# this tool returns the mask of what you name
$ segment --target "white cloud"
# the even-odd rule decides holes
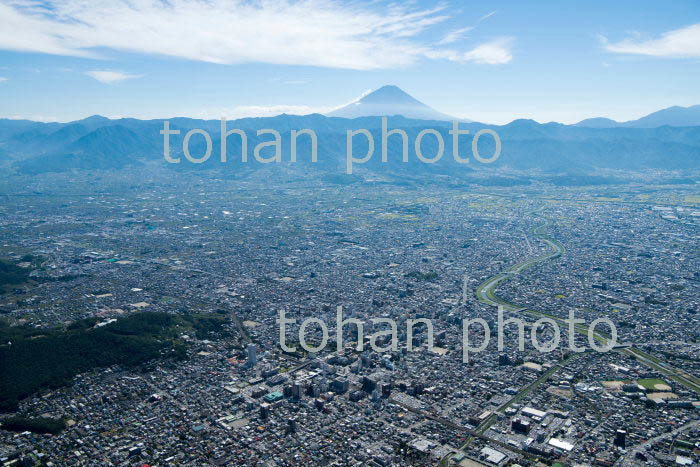
[[[606,50],[617,53],[676,58],[693,58],[700,57],[700,23],[667,32],[657,38],[647,39],[637,37],[625,39],[621,41],[613,43],[609,43],[605,37],[601,38]]]
[[[303,105],[282,105],[271,105],[267,106],[261,105],[245,105],[226,108],[219,108],[202,110],[192,114],[195,118],[208,119],[218,119],[222,117],[229,119],[235,119],[249,117],[270,117],[282,114],[301,115],[306,115],[314,113],[325,113],[331,111],[333,107],[315,107]]]
[[[126,80],[140,77],[140,75],[136,75],[127,73],[113,71],[101,70],[95,70],[89,71],[84,73],[96,80],[106,84],[111,84]]]
[[[8,78],[4,77],[0,77],[0,83],[8,81]]]
[[[26,8],[22,8],[14,1],[12,5],[0,3],[0,21],[4,25],[0,30],[0,48],[8,50],[39,52],[58,55],[93,56],[89,51],[69,47],[64,44],[59,30],[53,30],[54,22],[42,16],[39,7],[33,7],[30,2],[26,2]]]
[[[495,10],[482,16],[479,20],[479,22],[485,21],[487,19],[491,17],[497,13],[497,10]]]
[[[434,51],[426,54],[432,58],[442,58],[457,62],[471,62],[479,64],[498,65],[508,64],[513,59],[512,48],[514,43],[514,39],[509,37],[503,37],[487,42],[481,44],[466,52],[460,52],[452,50],[446,50]]]
[[[19,115],[13,115],[5,118],[12,120],[26,120],[49,123],[50,122],[57,122],[60,120],[53,116],[35,115],[28,115],[30,116],[24,115],[25,116]]]
[[[96,58],[114,50],[175,57],[208,62],[231,64],[253,62],[315,66],[352,69],[371,69],[400,67],[443,53],[466,54],[439,49],[442,44],[432,45],[421,36],[430,28],[449,18],[446,7],[423,8],[412,2],[407,5],[370,1],[363,3],[332,0],[97,0],[89,2],[82,0],[12,0],[6,4],[0,4],[0,49],[36,52]],[[505,63],[501,60],[481,60],[482,63]]]
[[[453,43],[460,39],[469,31],[473,29],[473,27],[466,27],[458,29],[448,32],[438,43],[438,45],[441,45]]]
[[[461,61],[471,61],[476,63],[494,65],[505,64],[511,61],[513,57],[511,51],[514,39],[510,38],[501,38],[480,45],[468,52],[462,55]]]

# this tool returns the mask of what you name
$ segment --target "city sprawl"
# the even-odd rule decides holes
[[[166,326],[149,332],[158,354],[136,363],[94,362],[69,374],[63,384],[45,383],[4,402],[22,419],[60,419],[66,426],[50,435],[31,430],[0,431],[0,462],[42,462],[51,465],[369,465],[373,466],[442,465],[691,465],[700,461],[700,241],[700,194],[696,187],[643,185],[571,187],[537,186],[452,188],[435,183],[420,188],[378,182],[346,185],[322,182],[263,183],[264,176],[234,181],[173,174],[166,179],[139,180],[137,172],[113,179],[55,175],[7,190],[0,206],[0,255],[27,277],[0,296],[1,331],[21,326],[30,338],[0,343],[3,353],[10,356],[19,345],[36,346],[49,337],[60,344],[72,336],[131,336],[129,317],[144,315]],[[463,321],[482,317],[493,328],[488,346],[463,361]],[[299,326],[307,318],[318,318],[328,325],[329,345],[319,352],[308,352],[300,345]],[[617,345],[606,353],[592,350],[587,326],[598,318],[609,318],[617,330]],[[498,306],[507,318],[524,320],[524,350],[518,349],[518,325],[505,326],[503,351],[497,349]],[[554,337],[552,325],[538,326],[532,337],[532,323],[544,317],[561,326],[561,345],[546,353],[534,348],[531,337],[544,345]],[[364,323],[361,336],[353,323],[343,326],[343,347],[337,352],[336,311]],[[390,348],[386,328],[372,323],[378,317],[397,322],[397,349]],[[314,347],[323,339],[320,326],[309,323],[302,340]],[[279,312],[296,321],[285,329],[286,352],[280,344]],[[608,343],[610,328],[600,324],[592,335],[594,344]],[[482,327],[472,325],[467,334],[475,347],[484,339]],[[564,321],[572,310],[582,322],[570,334]],[[409,345],[406,321],[424,320],[413,327]]]

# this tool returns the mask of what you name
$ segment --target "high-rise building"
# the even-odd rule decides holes
[[[512,421],[511,426],[513,432],[521,434],[528,434],[531,428],[531,425],[529,421],[517,418]]]
[[[347,392],[349,388],[349,383],[348,379],[340,378],[335,380],[330,385],[332,390],[337,393],[340,394]]]
[[[270,411],[270,405],[266,403],[262,403],[259,407],[260,411],[260,418],[262,419],[266,419],[269,417]]]
[[[362,390],[368,393],[370,393],[376,388],[377,384],[377,382],[372,378],[367,376],[363,376],[361,381],[362,383]]]
[[[255,344],[251,343],[252,344],[248,344],[247,349],[248,364],[251,368],[255,366],[257,363],[257,349]]]
[[[314,404],[315,402],[315,407],[319,410],[323,410],[325,405],[325,401],[323,399],[319,398],[317,399],[315,399]]]
[[[388,398],[391,394],[392,389],[392,385],[389,383],[383,383],[381,386],[382,397],[384,398]]]
[[[307,394],[311,397],[312,397],[316,398],[320,396],[321,391],[319,385],[314,383],[308,386]]]
[[[626,436],[627,432],[625,430],[619,429],[616,432],[614,441],[614,445],[624,449],[626,444]]]
[[[300,382],[294,382],[292,385],[292,398],[296,400],[301,400],[302,396],[302,386]]]

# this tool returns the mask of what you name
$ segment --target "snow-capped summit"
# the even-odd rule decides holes
[[[387,116],[400,115],[407,118],[429,120],[455,120],[455,118],[440,112],[424,104],[394,85],[386,85],[378,89],[362,96],[356,100],[327,114],[331,117],[353,118],[369,116]]]

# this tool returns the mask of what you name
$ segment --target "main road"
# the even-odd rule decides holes
[[[505,300],[496,293],[498,287],[513,276],[532,266],[561,256],[566,253],[566,248],[557,240],[544,233],[545,229],[549,226],[549,219],[531,231],[533,235],[547,244],[551,250],[550,253],[526,259],[489,278],[478,286],[475,291],[475,295],[480,302],[494,306],[502,306],[504,311],[519,312],[535,317],[545,317],[553,319],[561,325],[568,326],[567,322],[562,318],[546,313],[526,308]],[[677,369],[657,358],[633,346],[624,345],[616,347],[620,351],[634,357],[640,362],[666,376],[678,383],[700,394],[700,378],[682,370]],[[604,333],[593,330],[592,334],[594,339],[606,346],[610,336]],[[587,335],[589,331],[588,327],[584,325],[576,325],[575,329],[578,333]]]
[[[547,245],[551,251],[545,254],[528,258],[488,278],[475,289],[475,297],[482,303],[496,307],[501,306],[504,311],[521,313],[534,317],[545,317],[550,318],[562,325],[569,326],[565,320],[556,316],[517,305],[504,299],[497,294],[498,287],[513,276],[532,266],[560,257],[566,253],[566,249],[563,244],[545,233],[545,229],[550,225],[549,219],[532,230],[532,234]],[[634,357],[640,362],[666,376],[689,389],[700,393],[700,379],[684,371],[679,370],[633,346],[627,345],[615,346],[615,349]],[[484,435],[497,419],[496,413],[502,412],[509,406],[523,398],[572,360],[582,354],[574,353],[558,364],[551,368],[532,383],[523,388],[507,402],[503,404],[490,416],[471,432],[462,448],[466,448],[474,437],[479,437]],[[593,330],[592,334],[594,339],[606,346],[610,336],[600,332]],[[583,325],[576,325],[575,330],[581,334],[588,334],[588,327]]]

